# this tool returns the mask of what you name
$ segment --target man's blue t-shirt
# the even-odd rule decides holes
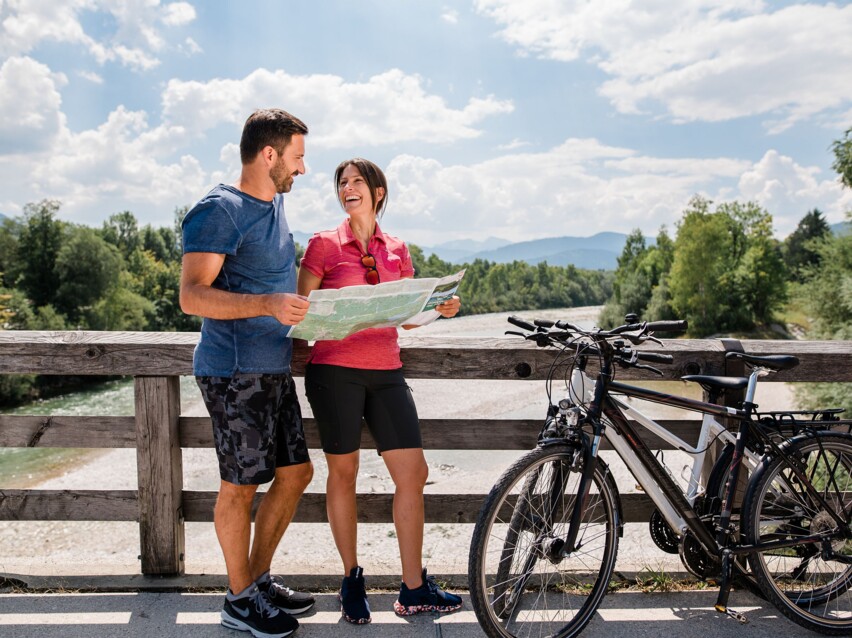
[[[223,267],[211,287],[237,293],[259,294],[272,293],[294,293],[296,289],[295,245],[284,214],[282,196],[278,193],[271,202],[256,199],[231,186],[220,184],[214,188],[188,212],[182,223],[184,253],[203,252],[225,255]],[[274,374],[290,372],[292,341],[284,335],[289,328],[270,316],[233,320],[203,319],[200,340],[194,352],[194,375],[230,377],[238,373],[255,373]]]

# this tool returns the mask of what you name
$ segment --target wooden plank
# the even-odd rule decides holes
[[[0,331],[0,373],[18,373],[28,369],[37,374],[89,375],[187,375],[192,373],[192,355],[199,333],[168,333],[73,331],[52,332],[46,331]]]
[[[535,446],[541,423],[538,419],[421,419],[424,449],[516,450],[528,450]],[[214,442],[209,417],[180,417],[181,447],[189,448],[212,447]],[[701,421],[693,419],[681,420],[659,420],[661,424],[689,444],[694,444],[697,439]],[[306,418],[304,422],[307,445],[311,449],[321,449],[320,440],[314,419]],[[640,434],[652,449],[673,449],[669,443],[641,429]],[[375,449],[375,444],[367,428],[363,426],[361,449]],[[601,449],[611,449],[608,443],[604,442]]]
[[[185,534],[182,506],[183,472],[179,435],[180,389],[178,376],[164,377],[136,377],[135,382],[135,400],[139,514],[142,574],[182,574],[184,570]]]
[[[0,521],[136,521],[138,512],[136,493],[132,491],[102,491],[0,490]],[[486,494],[425,494],[426,523],[461,524],[475,523],[480,509],[486,498]],[[359,521],[363,523],[392,523],[392,494],[358,493]],[[187,522],[212,522],[217,493],[213,492],[187,491],[182,494]],[[647,523],[655,507],[652,501],[643,493],[629,493],[620,495],[625,523]],[[305,493],[302,498],[294,518],[295,522],[327,523],[324,493]],[[261,498],[260,493],[255,500],[255,511]]]
[[[79,448],[136,448],[135,417],[37,416],[0,415],[0,447]],[[535,444],[541,424],[541,419],[421,419],[424,449],[518,450],[531,449]],[[179,417],[180,448],[207,448],[213,446],[213,435],[209,417]],[[688,442],[694,443],[700,422],[695,420],[664,420],[659,422]],[[305,429],[308,448],[321,449],[320,441],[314,418],[305,418]],[[362,437],[362,449],[375,449],[375,443],[365,425]],[[671,449],[670,445],[648,434],[646,440],[653,449]]]
[[[426,522],[445,524],[475,524],[487,494],[425,494],[424,498]],[[358,520],[362,523],[393,523],[392,509],[393,494],[359,493],[358,498]],[[216,496],[215,492],[184,492],[184,503],[187,522],[212,522]],[[294,522],[327,523],[324,493],[306,493],[302,497],[293,519]],[[626,494],[621,496],[625,522],[647,522],[655,506],[645,494]],[[258,494],[255,499],[253,515],[257,508],[262,495]],[[509,509],[503,514],[508,517]]]
[[[192,353],[198,337],[197,333],[67,332],[0,331],[0,373],[72,374],[77,375],[190,375],[192,371]],[[531,343],[508,337],[463,337],[402,335],[400,339],[405,372],[409,378],[535,380],[545,378],[554,356],[554,350],[538,348]],[[785,353],[798,355],[802,364],[790,371],[769,376],[769,381],[852,381],[852,341],[778,341],[742,340],[745,351],[757,354]],[[641,350],[672,354],[675,364],[660,367],[668,379],[675,379],[685,374],[722,374],[724,369],[724,348],[719,340],[663,340],[663,347],[653,344],[642,346]],[[297,341],[294,348],[293,374],[302,375],[309,348],[305,341]],[[620,379],[652,379],[646,371],[618,370]]]
[[[87,491],[75,490],[0,490],[0,520],[5,521],[138,521],[139,511],[136,491],[122,490]]]
[[[0,415],[0,447],[79,448],[136,448],[135,418],[131,416],[60,416]]]

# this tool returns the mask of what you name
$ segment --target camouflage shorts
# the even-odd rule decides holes
[[[256,485],[272,481],[276,467],[301,464],[309,460],[302,422],[301,412],[292,376],[288,374],[246,374],[229,377],[195,377],[212,420],[215,443],[222,480],[239,485]]]

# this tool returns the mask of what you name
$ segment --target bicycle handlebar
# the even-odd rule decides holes
[[[589,340],[584,347],[574,343],[572,347],[586,355],[599,356],[604,352],[591,342],[604,342],[611,338],[623,335],[630,343],[638,344],[648,340],[660,342],[650,335],[654,332],[681,332],[687,329],[687,322],[682,320],[646,322],[626,324],[608,331],[598,330],[585,330],[566,322],[543,319],[534,319],[531,323],[516,316],[509,316],[507,321],[530,334],[508,332],[505,334],[514,334],[536,342],[539,347],[552,346],[565,347],[572,339],[585,337]],[[648,369],[659,374],[663,374],[654,368],[640,364],[639,361],[664,364],[672,364],[674,359],[672,355],[624,349],[623,339],[615,343],[615,351],[611,351],[614,361],[626,366]],[[633,332],[638,334],[624,334]]]
[[[507,319],[509,323],[528,331],[535,332],[537,327],[516,316],[509,316]]]
[[[671,355],[654,353],[650,352],[636,352],[637,359],[640,360],[651,362],[668,364],[672,363],[674,359]]]
[[[646,325],[646,329],[653,332],[685,332],[688,328],[688,322],[685,320],[668,320],[664,321],[660,321],[648,322]]]

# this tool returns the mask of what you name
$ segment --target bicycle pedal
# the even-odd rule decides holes
[[[733,618],[742,624],[748,624],[748,618],[743,614],[727,607],[719,605],[715,605],[716,612],[717,611]]]

